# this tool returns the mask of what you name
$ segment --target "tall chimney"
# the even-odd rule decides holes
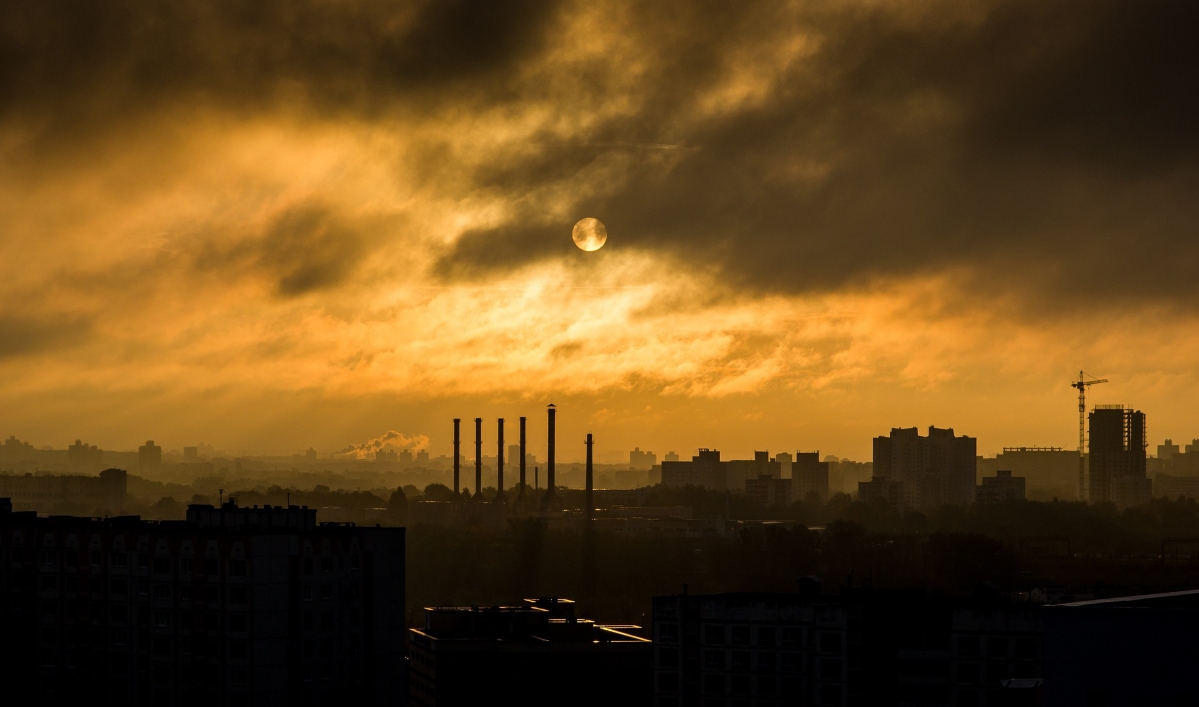
[[[475,491],[474,500],[482,500],[480,495],[481,489],[481,440],[482,418],[475,418]]]
[[[453,421],[454,430],[453,443],[453,488],[455,500],[459,494],[460,490],[460,419],[456,417]]]
[[[589,432],[586,437],[586,464],[585,497],[585,517],[588,522],[592,519],[594,506],[593,499],[593,436]]]
[[[526,479],[526,418],[523,416],[519,418],[519,443],[520,449],[519,472],[519,477],[520,487],[517,496],[523,498],[525,493]]]
[[[548,416],[547,466],[547,491],[543,501],[545,505],[550,504],[555,494],[555,445],[556,423],[556,406],[550,403],[547,408]]]
[[[497,503],[502,502],[504,497],[504,456],[505,452],[504,445],[504,418],[498,418],[497,464],[497,493],[495,499]]]

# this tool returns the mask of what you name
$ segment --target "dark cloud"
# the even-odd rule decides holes
[[[86,341],[91,333],[94,324],[90,319],[82,317],[43,315],[36,317],[28,317],[17,315],[0,315],[0,359],[58,351],[74,347]]]
[[[235,0],[119,0],[97,3],[80,0],[16,0],[0,6],[0,114],[10,118],[37,118],[57,138],[66,126],[95,130],[98,122],[127,120],[151,109],[180,101],[205,101],[237,111],[261,109],[283,99],[300,99],[317,112],[369,112],[402,101],[433,104],[466,98],[475,92],[503,93],[505,72],[539,48],[547,25],[554,17],[555,3],[545,0],[505,0],[483,3],[467,0],[330,2],[323,0],[263,0],[248,3]]]
[[[296,296],[341,285],[351,277],[369,250],[371,236],[377,231],[372,223],[353,222],[326,206],[316,203],[302,203],[288,209],[273,219],[261,235],[241,239],[231,246],[222,247],[209,243],[194,257],[195,266],[202,272],[223,274],[247,274],[267,278],[281,296]]]
[[[979,288],[1025,289],[1055,302],[1080,297],[1195,299],[1199,268],[1194,236],[1199,219],[1197,152],[1199,145],[1199,55],[1188,47],[1199,25],[1199,5],[1181,0],[1147,3],[1124,0],[1007,0],[979,6],[979,19],[970,19],[960,3],[884,4],[872,8],[816,3],[786,30],[817,37],[817,51],[787,69],[766,100],[715,116],[699,113],[696,98],[715,85],[719,57],[753,41],[762,28],[763,6],[750,3],[706,21],[700,13],[682,15],[700,26],[675,33],[656,45],[655,71],[646,79],[635,114],[597,126],[591,139],[675,141],[698,147],[674,160],[638,159],[605,189],[574,204],[574,214],[600,217],[608,224],[612,246],[664,250],[689,262],[721,263],[729,282],[745,288],[794,291],[838,287],[859,279],[974,267],[981,275]],[[467,234],[445,258],[441,271],[468,274],[557,253],[567,241],[571,222],[549,222],[532,203],[512,224]],[[479,175],[483,188],[516,194],[594,167],[610,150],[547,149]],[[757,66],[762,76],[783,70],[783,66]],[[779,41],[778,26],[762,42]]]
[[[163,109],[202,104],[242,113],[292,112],[319,118],[476,115],[488,108],[555,107],[567,118],[539,140],[478,155],[481,167],[468,176],[471,194],[502,199],[513,216],[504,224],[463,234],[434,268],[445,279],[486,277],[519,264],[571,254],[570,228],[575,218],[595,215],[609,225],[610,247],[661,252],[719,274],[732,286],[761,291],[822,290],[880,277],[974,271],[977,289],[1020,290],[1039,303],[1150,298],[1190,304],[1199,299],[1199,161],[1199,54],[1189,47],[1199,28],[1199,4],[1187,0],[915,0],[906,3],[671,0],[655,3],[610,2],[588,30],[614,50],[562,62],[563,18],[593,6],[544,0],[391,2],[189,0],[18,0],[0,6],[0,120],[19,124],[38,148],[87,139]],[[209,257],[268,272],[286,296],[344,283],[370,246],[353,226],[317,208],[285,215],[265,237]],[[739,63],[743,79],[769,83],[766,95],[723,110],[712,110],[710,99]],[[427,156],[430,193],[457,181],[450,149],[425,144],[408,153]],[[787,63],[776,48],[806,37],[812,50]],[[582,184],[563,219],[559,184]],[[686,150],[641,149],[664,144],[686,146]],[[586,125],[564,137],[562,125]]]

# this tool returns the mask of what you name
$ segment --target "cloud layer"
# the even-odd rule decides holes
[[[928,391],[996,367],[1037,384],[1094,362],[1133,375],[1174,375],[1199,345],[1174,331],[1199,315],[1198,162],[1199,56],[1188,48],[1199,18],[1195,3],[1076,0],[718,2],[334,2],[49,2],[10,2],[0,9],[0,363],[0,388],[49,419],[82,392],[124,404],[147,399],[215,414],[266,393],[307,391],[347,400],[391,390],[427,400],[573,395],[604,409],[613,394],[685,396],[716,410],[746,396],[824,395],[827,406],[869,386]],[[570,241],[570,227],[586,215],[606,222],[611,238],[603,250],[583,256]],[[1131,359],[1119,341],[1169,341],[1166,348]],[[334,446],[399,424],[379,419]]]

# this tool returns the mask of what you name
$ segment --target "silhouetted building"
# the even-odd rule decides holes
[[[786,478],[792,477],[792,468],[793,458],[790,453],[782,452],[774,455],[774,461],[779,464],[781,475]]]
[[[733,593],[727,594],[654,597],[653,606],[655,657],[654,704],[658,707],[683,707],[743,703],[750,704],[769,704],[843,705],[845,697],[849,617],[843,606],[833,602],[815,602],[800,595]]]
[[[1025,479],[1021,477],[1014,477],[1010,470],[999,470],[994,477],[983,477],[981,483],[976,490],[976,502],[981,503],[991,503],[1012,500],[1025,500]]]
[[[664,461],[676,462],[679,461],[679,457],[677,453],[672,451],[667,453],[664,457]]]
[[[1026,478],[1026,497],[1036,500],[1050,500],[1054,498],[1073,500],[1078,498],[1079,474],[1078,454],[1076,450],[1067,450],[1057,447],[1005,447],[995,458],[979,458],[977,462],[978,473],[980,477],[994,474],[1001,469],[1011,471],[1013,475]]]
[[[195,463],[199,461],[199,451],[198,447],[190,446],[184,446],[183,451],[184,463]]]
[[[162,448],[150,440],[138,449],[138,457],[139,465],[143,470],[148,469],[155,469],[161,466],[162,462]]]
[[[732,490],[728,484],[726,469],[726,463],[721,461],[719,451],[701,448],[690,462],[674,461],[663,461],[661,484],[670,487],[695,486],[718,490]],[[743,486],[736,489],[742,490]]]
[[[746,497],[762,505],[789,505],[792,500],[792,479],[767,476],[761,476],[755,479],[747,479],[744,485]]]
[[[1151,482],[1146,475],[1146,440],[1145,415],[1141,412],[1119,405],[1099,405],[1089,415],[1089,500],[1096,503],[1111,502],[1122,508],[1148,501],[1151,497]]]
[[[819,580],[807,579],[806,590],[795,594],[748,594],[685,595],[654,598],[655,704],[659,707],[705,707],[709,705],[956,705],[1037,705],[1042,675],[1040,606],[1008,603],[1001,598],[982,596],[969,600],[950,600],[914,591],[855,588],[834,596],[819,594]]]
[[[809,453],[797,452],[795,460],[792,464],[793,498],[798,501],[807,501],[816,500],[820,502],[827,501],[829,493],[829,477],[830,463],[820,461],[819,451]]]
[[[930,426],[928,437],[921,437],[917,428],[894,428],[888,437],[877,437],[874,441],[873,481],[860,485],[859,496],[874,498],[889,496],[893,491],[887,484],[894,482],[902,484],[904,504],[908,508],[929,509],[944,504],[964,505],[973,502],[976,480],[976,439],[968,436],[955,436],[952,429],[942,429]],[[865,488],[876,481],[886,481],[877,488]]]
[[[745,491],[747,482],[765,477],[776,479],[781,479],[781,466],[779,462],[771,460],[768,451],[755,451],[753,460],[729,460],[724,462],[725,470],[725,489],[732,491]]]
[[[83,513],[96,513],[119,512],[126,506],[127,472],[120,469],[106,469],[94,477],[70,475],[59,476],[26,474],[22,475],[0,474],[0,497],[11,499],[12,506],[19,511],[27,510],[47,512],[58,511],[66,507],[81,508]]]
[[[471,706],[493,704],[542,705],[649,705],[651,694],[652,643],[629,632],[640,629],[635,626],[602,625],[575,616],[572,600],[554,598],[526,599],[523,606],[425,608],[425,627],[411,630],[409,704],[420,707]]]
[[[634,469],[643,470],[648,470],[657,464],[657,456],[651,451],[643,451],[636,447],[630,454],[630,467]]]
[[[1199,661],[1199,646],[1194,639],[1199,633],[1199,591],[1188,591],[1085,601],[1044,608],[1045,704],[1066,707],[1088,707],[1092,705],[1190,705],[1199,703],[1199,674],[1194,667]]]
[[[221,507],[191,505],[185,521],[151,522],[128,516],[103,519],[7,512],[0,507],[0,622],[5,628],[0,667],[9,690],[19,683],[29,702],[149,705],[394,704],[403,699],[405,650],[404,581],[404,529],[316,523],[316,511],[293,506],[240,508],[230,501]]]
[[[87,445],[78,439],[68,447],[68,463],[72,471],[79,472],[94,472],[102,466],[102,452],[96,445]]]

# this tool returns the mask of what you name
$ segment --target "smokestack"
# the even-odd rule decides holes
[[[460,489],[460,419],[456,417],[453,421],[454,430],[453,443],[453,452],[454,456],[453,463],[453,488],[455,499],[459,495]]]
[[[519,443],[520,449],[519,472],[519,478],[520,486],[518,496],[522,498],[525,494],[526,478],[526,417],[519,417]]]
[[[498,418],[497,464],[497,493],[495,499],[496,503],[503,502],[504,492],[504,418]]]
[[[551,501],[555,493],[555,446],[556,424],[556,406],[550,403],[547,408],[548,416],[547,469],[547,491],[543,504],[548,505]]]
[[[594,506],[593,501],[593,436],[589,432],[586,437],[586,470],[585,503],[585,517],[588,522],[592,519]]]
[[[482,418],[475,418],[475,500],[480,500],[481,484],[481,440]]]

